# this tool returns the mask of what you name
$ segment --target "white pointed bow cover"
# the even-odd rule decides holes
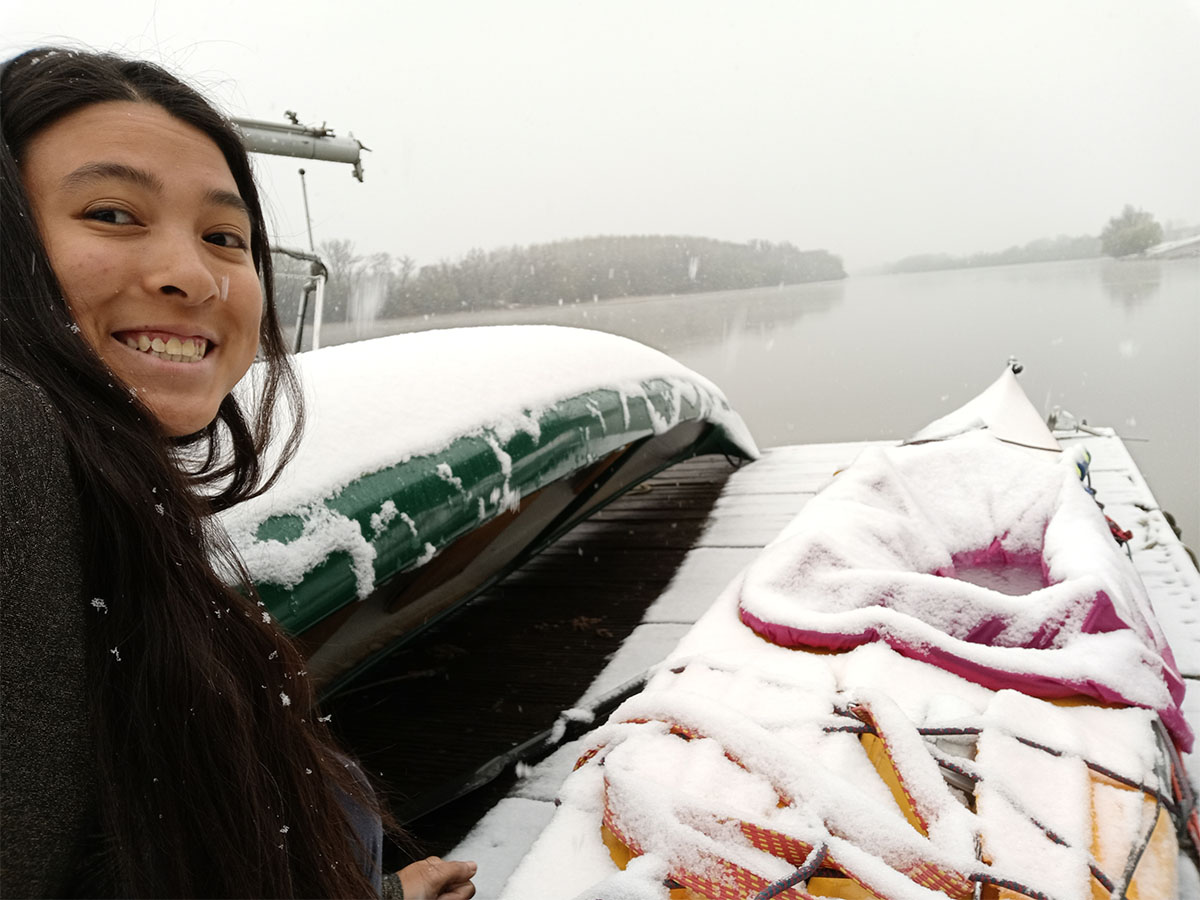
[[[919,443],[935,440],[944,440],[973,430],[986,430],[1000,440],[1021,446],[1050,451],[1060,451],[1059,445],[1021,388],[1011,368],[1006,368],[1000,377],[983,392],[956,410],[936,420],[923,428],[906,443]]]

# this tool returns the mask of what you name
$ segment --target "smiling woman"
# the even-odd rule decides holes
[[[30,141],[20,167],[48,256],[82,335],[109,368],[134,390],[170,435],[181,436],[198,432],[214,420],[221,402],[248,369],[257,349],[263,297],[250,247],[250,212],[219,149],[202,131],[174,117],[161,107],[142,102],[111,101],[82,108],[47,127]]]
[[[111,56],[43,48],[15,58],[0,73],[0,227],[0,393],[3,403],[0,662],[3,666],[0,888],[6,896],[190,896],[303,897],[424,896],[463,900],[472,895],[473,864],[428,860],[380,880],[380,812],[368,785],[321,723],[300,655],[267,615],[212,514],[263,491],[275,478],[259,464],[281,399],[297,412],[280,457],[289,459],[299,435],[298,387],[278,332],[263,214],[245,152],[230,124],[193,90],[157,66]],[[258,354],[264,362],[253,409],[245,410],[231,392]],[[235,588],[216,573],[235,573]]]

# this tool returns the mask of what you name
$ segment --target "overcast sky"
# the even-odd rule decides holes
[[[360,252],[407,254],[424,264],[483,248],[600,234],[691,234],[739,241],[761,238],[834,251],[853,269],[915,253],[994,250],[1047,235],[1094,233],[1127,202],[1149,209],[1163,222],[1200,223],[1200,0],[970,0],[847,2],[840,0],[545,0],[379,0],[184,3],[173,0],[3,2],[0,51],[4,57],[36,44],[66,42],[145,56],[187,76],[233,115],[280,120],[286,108],[368,144],[365,184],[355,182],[345,164],[307,163],[315,239],[350,238]],[[297,160],[257,158],[281,243],[306,246]]]

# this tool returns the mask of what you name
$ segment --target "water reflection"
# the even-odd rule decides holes
[[[1109,298],[1127,308],[1137,307],[1153,298],[1159,291],[1161,286],[1163,261],[1159,260],[1107,260],[1100,269],[1099,273],[1102,285]]]
[[[397,319],[382,319],[365,326],[352,327],[342,323],[327,323],[322,330],[322,343],[326,346],[358,339],[427,329],[498,324],[548,324],[587,328],[625,336],[677,356],[704,347],[719,346],[738,356],[746,346],[766,344],[779,326],[795,327],[801,318],[826,313],[842,301],[847,286],[845,281],[783,286],[776,288],[634,298],[596,302],[582,301],[563,305],[453,313]]]

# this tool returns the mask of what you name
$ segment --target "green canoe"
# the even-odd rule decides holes
[[[490,584],[615,496],[676,461],[708,452],[753,459],[758,452],[744,424],[712,383],[652,348],[600,332],[545,326],[503,326],[421,332],[325,349],[300,356],[310,421],[300,452],[273,490],[224,514],[224,523],[241,552],[270,614],[300,640],[309,657],[309,673],[324,683],[339,681]]]

